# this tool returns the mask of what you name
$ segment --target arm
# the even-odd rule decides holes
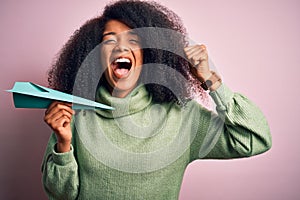
[[[55,135],[56,134],[52,134],[49,140],[47,148],[44,157],[42,165],[42,180],[45,192],[46,192],[49,199],[61,199],[68,200],[75,199],[78,193],[79,181],[78,172],[78,168],[76,160],[74,156],[74,150],[71,144],[71,151],[63,153],[57,153],[56,148],[57,141]]]
[[[202,123],[205,124],[199,131],[191,147],[192,160],[199,158],[212,158],[223,159],[245,157],[256,155],[264,152],[271,148],[272,142],[268,124],[264,116],[257,106],[244,96],[243,95],[231,92],[223,83],[217,90],[210,93],[215,102],[217,107],[218,115],[203,109],[199,112],[202,112]]]
[[[43,180],[44,188],[50,200],[51,199],[75,199],[78,193],[79,182],[78,171],[78,166],[74,155],[74,151],[73,147],[71,143],[72,139],[72,132],[71,127],[72,115],[75,112],[71,109],[69,104],[55,102],[47,109],[44,120],[51,128],[55,132],[51,136],[46,149],[42,166]]]
[[[217,80],[210,88],[210,94],[217,106],[218,115],[212,113],[204,109],[200,109],[201,115],[201,127],[191,147],[191,159],[202,158],[231,158],[252,156],[267,151],[271,146],[271,137],[269,128],[266,120],[261,111],[249,100],[244,96],[240,94],[234,93],[217,79]],[[196,45],[185,48],[185,50],[187,57],[194,66],[191,70],[193,74],[197,77],[200,82],[204,82],[210,78],[212,74],[209,68],[207,51],[205,45]]]

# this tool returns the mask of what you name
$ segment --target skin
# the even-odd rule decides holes
[[[140,40],[138,36],[130,32],[131,28],[120,22],[116,20],[111,20],[106,23],[104,31],[101,52],[101,64],[106,68],[105,73],[105,77],[108,83],[108,88],[111,92],[113,96],[120,98],[127,96],[136,86],[142,69],[143,59],[143,53],[140,47]],[[114,71],[111,65],[112,61],[119,57],[123,57],[128,58],[132,61],[132,66],[128,74],[124,77],[119,77],[112,71]]]
[[[75,111],[71,109],[72,104],[55,101],[48,108],[45,113],[44,121],[47,123],[54,132],[55,133],[57,138],[56,151],[60,153],[66,152],[70,151],[71,140],[72,138],[71,127],[70,125],[72,117],[75,113]]]
[[[202,45],[195,45],[186,47],[184,50],[185,53],[190,62],[194,64],[195,67],[191,68],[191,72],[197,77],[200,82],[203,82],[208,79],[212,74],[209,67],[208,57],[208,53],[207,49],[205,45],[201,44]],[[221,84],[221,82],[217,81],[208,89],[211,91],[213,91],[217,89]]]
[[[109,20],[105,26],[101,50],[101,65],[106,68],[104,75],[108,83],[108,88],[112,95],[119,98],[124,98],[136,87],[142,69],[143,59],[143,54],[140,45],[138,36],[130,33],[130,28],[124,24],[116,20]],[[49,125],[56,135],[57,139],[56,150],[58,153],[62,153],[70,151],[72,137],[71,126],[70,124],[75,111],[71,109],[72,104],[68,103],[54,101],[48,108],[45,113],[44,121]],[[212,74],[209,68],[208,59],[208,53],[205,45],[196,45],[192,46],[189,46],[184,49],[186,55],[190,62],[196,66],[191,69],[192,73],[202,82],[208,79]],[[124,76],[120,77],[115,74],[111,65],[114,59],[119,57],[125,57],[131,60],[132,66],[129,72]],[[217,89],[222,83],[217,82],[211,86],[210,90],[213,91]]]

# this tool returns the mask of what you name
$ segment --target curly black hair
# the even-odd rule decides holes
[[[57,59],[48,73],[48,81],[50,87],[67,93],[74,94],[87,98],[94,99],[97,88],[102,84],[106,84],[104,76],[100,76],[103,71],[99,63],[99,48],[101,48],[102,37],[105,24],[110,20],[118,20],[133,29],[141,30],[147,27],[146,31],[140,31],[140,36],[144,47],[143,50],[144,66],[139,80],[146,83],[146,89],[153,95],[153,100],[159,103],[166,102],[175,102],[182,105],[196,93],[203,100],[207,99],[207,95],[199,85],[198,80],[194,77],[190,71],[190,64],[184,56],[183,49],[187,46],[186,37],[186,31],[179,17],[173,12],[167,8],[155,2],[130,0],[121,0],[116,2],[109,4],[104,8],[103,14],[88,21],[75,32],[61,50]],[[153,32],[150,28],[156,28]],[[167,30],[165,31],[156,31],[158,30]],[[170,86],[176,86],[171,89]]]

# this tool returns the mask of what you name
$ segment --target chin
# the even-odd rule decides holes
[[[113,88],[113,91],[120,92],[127,92],[132,90],[136,87],[136,83],[132,83],[126,82],[124,83],[123,81],[119,81]]]

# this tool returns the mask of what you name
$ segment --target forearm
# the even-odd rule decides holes
[[[269,127],[265,118],[260,110],[250,101],[242,95],[233,92],[223,84],[215,91],[210,93],[216,104],[217,114],[200,107],[201,109],[197,112],[201,113],[200,121],[193,122],[200,124],[197,134],[191,146],[191,161],[201,158],[225,159],[232,158],[246,157],[259,154],[268,150],[271,146],[271,137]]]
[[[56,151],[59,153],[65,153],[70,151],[71,149],[71,142],[57,142],[56,145]]]
[[[62,153],[58,153],[55,149],[55,143],[50,141],[45,156],[42,168],[43,178],[43,185],[46,192],[50,200],[51,199],[76,199],[78,192],[79,183],[78,170],[78,166],[74,154],[72,145],[69,152]]]
[[[215,91],[210,93],[212,97],[217,105],[217,109],[219,116],[223,122],[222,134],[220,134],[218,141],[213,149],[206,157],[210,158],[220,158],[243,157],[256,155],[267,151],[271,146],[271,137],[268,123],[259,108],[243,95],[231,92],[224,84]]]

